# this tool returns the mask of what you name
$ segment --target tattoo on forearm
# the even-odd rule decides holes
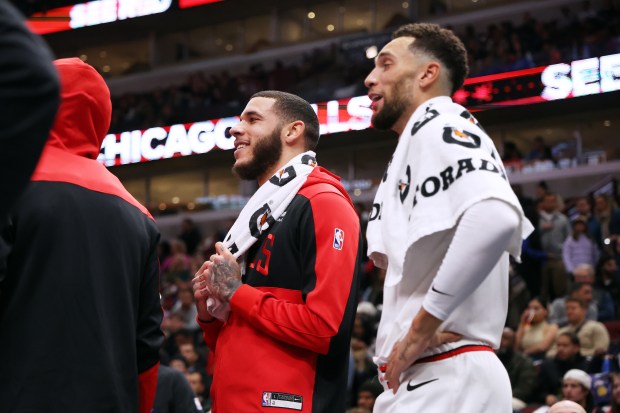
[[[228,301],[232,295],[241,284],[241,282],[237,275],[236,268],[230,263],[225,261],[214,263],[211,270],[210,287],[213,294]]]

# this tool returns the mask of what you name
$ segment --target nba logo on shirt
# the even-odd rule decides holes
[[[344,241],[344,231],[338,228],[335,229],[333,244],[333,248],[338,250],[342,250],[343,245]]]
[[[271,402],[270,404],[271,398],[271,392],[264,392],[262,398],[262,406],[271,406]]]

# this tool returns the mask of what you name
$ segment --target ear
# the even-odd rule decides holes
[[[304,138],[305,126],[304,122],[300,120],[296,120],[286,125],[282,129],[282,136],[284,140],[284,143],[290,146],[295,146],[298,144],[304,144]]]
[[[428,88],[432,86],[438,82],[441,72],[441,67],[438,62],[430,61],[423,66],[418,76],[420,87],[424,89]]]

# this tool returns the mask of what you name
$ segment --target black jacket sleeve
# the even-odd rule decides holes
[[[59,82],[57,73],[52,63],[51,53],[40,38],[29,31],[23,23],[23,18],[15,8],[5,0],[0,0],[0,190],[3,202],[0,203],[0,230],[4,223],[5,217],[19,194],[27,184],[36,164],[53,122],[59,103]]]

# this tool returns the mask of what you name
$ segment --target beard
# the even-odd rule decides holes
[[[270,135],[264,137],[258,140],[251,147],[252,153],[252,157],[246,164],[235,164],[231,170],[243,180],[255,180],[278,162],[282,153],[282,143],[280,137],[282,128],[278,125]]]
[[[388,130],[392,128],[395,123],[399,120],[406,110],[409,104],[407,94],[407,79],[403,78],[396,84],[395,84],[393,89],[395,92],[393,99],[389,102],[384,98],[384,103],[383,108],[379,111],[374,113],[371,119],[371,123],[377,130]]]

